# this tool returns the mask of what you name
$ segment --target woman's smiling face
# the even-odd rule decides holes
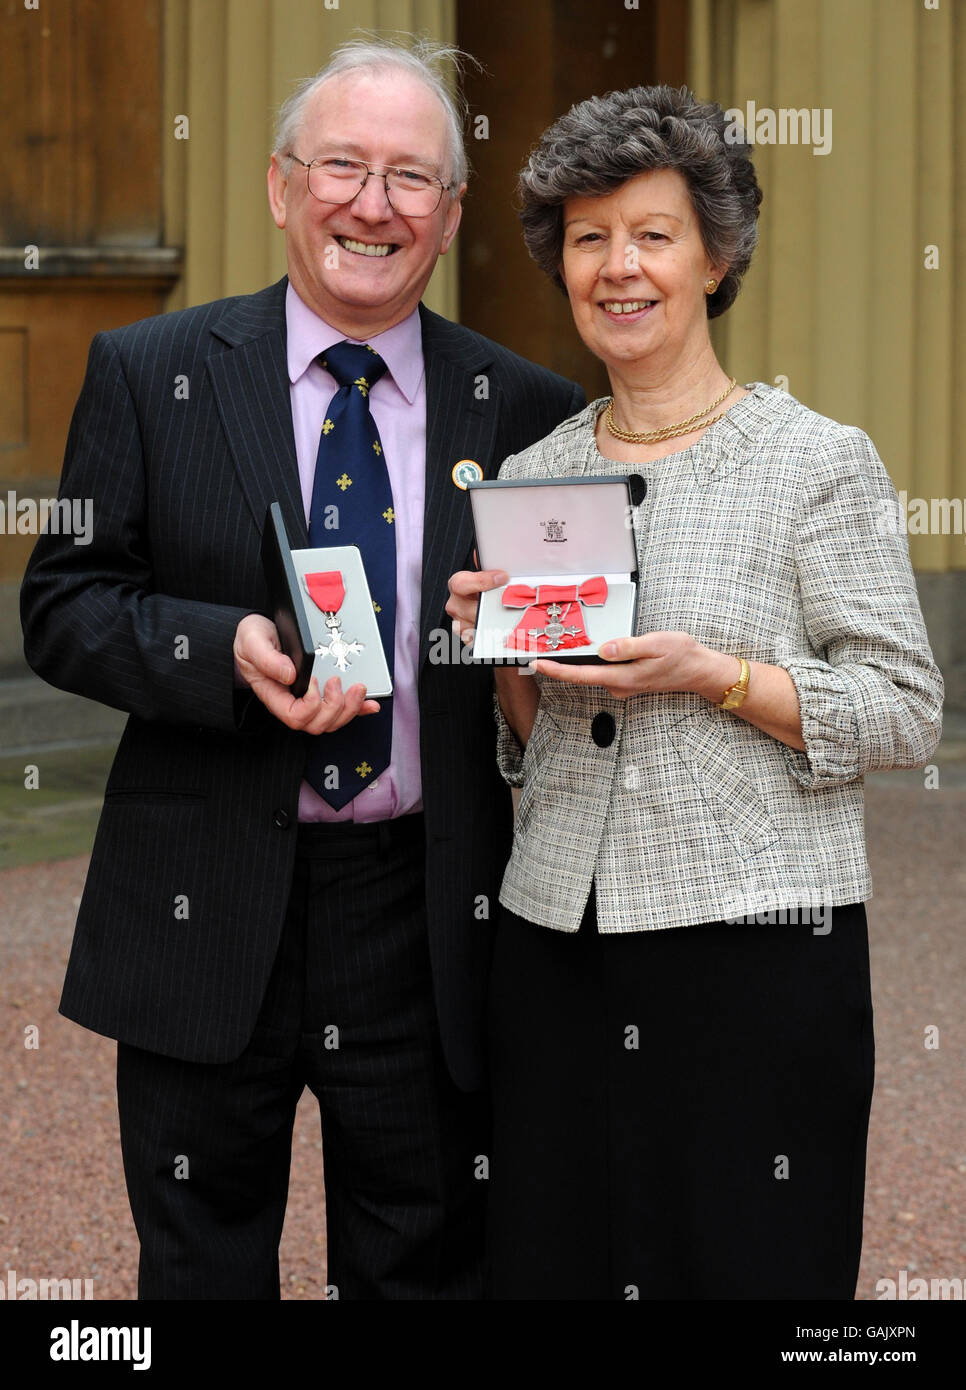
[[[684,179],[676,170],[660,169],[636,175],[610,194],[567,198],[564,207],[564,240],[561,273],[566,285],[577,330],[587,347],[606,363],[629,363],[642,358],[669,365],[707,341],[706,280],[722,280],[726,267],[714,267],[702,243],[699,223]]]

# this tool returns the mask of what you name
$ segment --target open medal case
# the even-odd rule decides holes
[[[269,590],[272,615],[284,653],[293,661],[297,675],[290,691],[298,697],[305,693],[314,674],[321,690],[332,675],[339,675],[344,688],[363,682],[368,697],[386,697],[392,693],[392,684],[361,556],[358,546],[291,549],[279,504],[275,501],[268,510],[262,541],[262,559]]]
[[[502,569],[511,576],[509,584],[480,595],[472,660],[490,664],[526,664],[541,656],[558,661],[603,664],[596,651],[605,640],[635,635],[638,597],[637,553],[632,518],[636,498],[633,485],[644,486],[640,477],[588,477],[468,482],[480,569]]]

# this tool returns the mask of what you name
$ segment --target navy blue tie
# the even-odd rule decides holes
[[[379,434],[369,406],[368,392],[387,370],[386,364],[371,347],[343,342],[329,348],[320,362],[340,385],[329,405],[320,435],[310,513],[309,546],[357,545],[360,549],[390,674],[393,670],[396,594],[395,517],[391,487]],[[387,768],[391,757],[392,700],[382,697],[380,713],[358,717],[341,729],[314,737],[305,770],[305,778],[332,807],[343,807]],[[343,676],[344,688],[353,683],[351,676]]]

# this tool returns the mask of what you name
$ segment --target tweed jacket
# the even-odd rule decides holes
[[[499,764],[506,781],[521,788],[512,852],[499,899],[508,909],[535,923],[575,932],[593,884],[600,932],[667,928],[795,908],[843,905],[872,895],[864,838],[863,775],[878,769],[920,766],[931,758],[941,731],[942,680],[929,647],[904,536],[896,525],[896,492],[867,434],[818,415],[781,390],[754,382],[746,395],[692,447],[635,468],[602,457],[594,440],[594,422],[607,400],[597,400],[501,467],[501,478],[639,473],[648,487],[633,516],[640,584],[637,632],[686,631],[707,647],[788,670],[798,693],[806,752],[799,752],[694,693],[648,693],[620,701],[600,687],[582,687],[542,679],[537,717],[524,754],[497,706]],[[590,733],[592,720],[603,711],[614,717],[615,736],[600,748]]]

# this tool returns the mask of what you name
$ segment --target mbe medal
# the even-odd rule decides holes
[[[632,636],[638,628],[640,532],[629,524],[647,489],[640,476],[592,476],[486,480],[463,477],[457,470],[453,482],[466,485],[473,517],[478,568],[503,571],[508,583],[480,592],[469,659],[478,664],[521,665],[543,656],[556,663],[605,664],[599,652],[605,641]],[[461,460],[456,470],[466,469],[470,460]]]
[[[524,584],[508,585],[502,595],[502,605],[507,608],[525,608],[526,611],[506,643],[510,648],[554,652],[590,645],[582,614],[582,606],[601,607],[607,602],[608,586],[605,576],[595,576],[578,585],[539,585],[535,587]],[[568,626],[566,621],[572,612],[572,622]],[[540,622],[540,626],[529,625]]]
[[[304,581],[306,589],[316,606],[322,611],[329,638],[328,643],[318,643],[314,649],[316,657],[331,657],[340,671],[346,671],[351,664],[347,658],[365,650],[365,644],[354,641],[347,641],[341,629],[341,621],[337,614],[345,598],[345,588],[342,573],[338,571],[305,574]]]
[[[262,540],[262,559],[269,597],[265,612],[276,625],[281,649],[297,669],[289,690],[298,699],[306,693],[314,675],[321,684],[330,676],[351,671],[351,680],[365,686],[368,695],[376,699],[391,695],[393,687],[377,623],[378,604],[371,592],[358,546],[291,548],[279,502],[272,502],[268,510]]]
[[[567,614],[558,604],[552,603],[547,608],[547,616],[548,620],[545,626],[541,628],[533,628],[528,630],[528,636],[538,641],[541,637],[545,639],[547,648],[554,651],[560,646],[565,636],[577,636],[583,629],[576,626],[565,626],[561,620],[561,613]]]

